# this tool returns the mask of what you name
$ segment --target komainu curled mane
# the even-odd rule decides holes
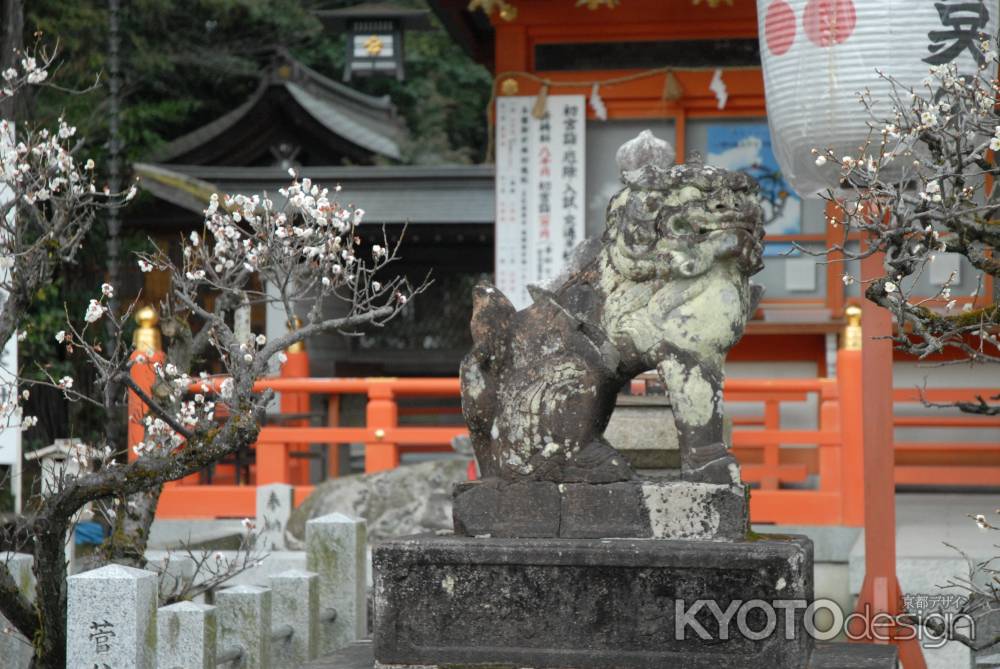
[[[531,288],[533,305],[518,312],[497,288],[482,284],[475,289],[472,328],[474,347],[463,361],[461,371],[463,408],[483,478],[601,483],[633,479],[634,474],[626,460],[602,437],[621,387],[636,375],[655,367],[670,392],[681,449],[683,479],[719,483],[739,482],[739,469],[723,442],[722,388],[724,355],[740,338],[759,294],[748,278],[762,268],[762,215],[753,178],[702,164],[673,165],[673,148],[647,131],[619,148],[617,159],[626,187],[610,199],[605,233],[582,243],[564,279],[549,289]]]

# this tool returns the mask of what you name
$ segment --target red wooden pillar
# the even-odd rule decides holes
[[[866,574],[855,611],[866,621],[874,621],[879,614],[888,614],[878,619],[885,620],[905,612],[902,593],[896,574],[896,528],[893,429],[893,346],[890,338],[893,327],[890,312],[867,300],[862,301],[864,339],[861,349],[861,383],[854,392],[859,393],[863,414],[862,419],[864,482],[864,501]],[[927,669],[919,642],[912,638],[901,640],[895,636],[896,630],[892,625],[876,626],[869,625],[865,635],[870,642],[886,643],[889,639],[898,646],[901,660],[905,669]],[[874,254],[861,261],[862,286],[883,276],[882,254]]]

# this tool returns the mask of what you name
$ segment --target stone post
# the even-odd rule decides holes
[[[68,577],[67,640],[67,667],[112,667],[124,669],[155,669],[157,638],[156,620],[157,598],[157,573],[112,564],[102,568]]]
[[[8,620],[0,614],[0,628],[6,629],[10,627],[10,632],[0,632],[0,656],[5,663],[9,661],[11,669],[27,669],[33,654],[31,642],[18,632],[14,631]],[[30,601],[34,601],[34,583],[32,571],[33,557],[28,554],[7,552],[9,553],[0,553],[0,561],[6,567],[21,593]]]
[[[216,669],[216,638],[217,632],[215,607],[184,601],[160,608],[157,617],[157,666],[161,669]]]
[[[270,589],[256,586],[242,585],[228,588],[217,593],[216,598],[218,625],[218,643],[217,660],[228,658],[233,651],[239,649],[240,669],[271,669],[271,639],[272,625]]]
[[[293,667],[317,657],[319,637],[319,577],[316,573],[299,570],[289,570],[271,577],[270,582],[272,593],[272,619],[277,626],[289,626],[292,635],[273,640],[272,649],[276,667]]]
[[[322,622],[320,630],[320,654],[325,655],[367,635],[367,605],[366,592],[367,572],[366,549],[366,526],[364,521],[353,519],[338,512],[306,522],[306,557],[307,569],[319,575],[320,621],[329,621],[332,608],[337,613],[332,622]]]
[[[256,527],[257,531],[256,548],[265,551],[278,551],[286,549],[285,536],[285,529],[293,508],[293,486],[285,483],[272,483],[256,487]]]

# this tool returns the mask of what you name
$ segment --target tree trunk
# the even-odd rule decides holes
[[[47,526],[37,531],[35,536],[34,569],[36,580],[36,603],[39,613],[40,632],[35,640],[35,656],[32,669],[66,669],[66,639],[67,575],[64,546],[69,525],[66,519],[49,517]]]
[[[113,563],[120,564],[143,570],[147,563],[144,556],[148,543],[150,528],[154,519],[162,484],[148,491],[143,491],[119,500],[115,505],[116,519],[111,536],[102,549],[101,564]]]

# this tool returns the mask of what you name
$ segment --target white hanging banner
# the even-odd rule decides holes
[[[585,233],[585,97],[581,95],[556,95],[547,97],[547,112],[541,120],[531,115],[536,102],[535,96],[504,96],[497,100],[496,141],[496,200],[495,257],[496,285],[519,310],[531,304],[528,285],[542,285],[559,274],[577,243],[583,240]]]
[[[15,465],[19,484],[19,470],[21,450],[21,437],[20,414],[5,410],[0,417],[0,465]],[[18,355],[16,334],[6,342],[0,355],[0,407],[9,407],[11,403],[17,403],[17,384],[16,380]],[[0,153],[14,149],[14,124],[9,122],[7,132],[0,135]],[[14,193],[4,184],[0,182],[0,203],[8,201]],[[7,262],[0,258],[0,284],[6,283],[9,271]],[[0,306],[6,302],[7,292],[0,286]],[[14,207],[7,213],[8,223],[13,222]]]

